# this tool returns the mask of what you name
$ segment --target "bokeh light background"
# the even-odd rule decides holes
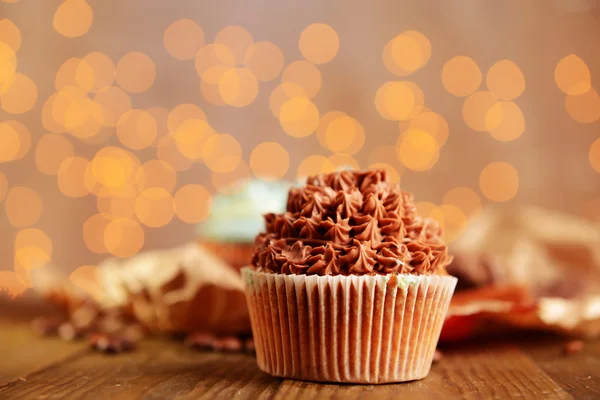
[[[128,257],[148,248],[166,248],[194,238],[195,225],[209,216],[212,195],[226,191],[233,181],[253,176],[270,181],[335,170],[338,166],[383,167],[417,197],[419,212],[441,220],[450,242],[487,202],[509,207],[534,204],[600,220],[600,59],[598,48],[600,6],[593,0],[551,0],[491,2],[453,1],[320,2],[149,0],[0,0],[0,286],[14,295],[30,285],[28,272],[50,260],[67,271],[85,270],[107,256]]]

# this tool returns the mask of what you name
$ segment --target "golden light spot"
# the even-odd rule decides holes
[[[166,108],[160,107],[154,107],[146,109],[157,123],[157,137],[154,143],[155,147],[159,140],[165,136],[169,134],[168,124],[168,120],[170,112]]]
[[[467,98],[463,105],[463,117],[468,126],[476,131],[483,132],[490,131],[498,127],[501,121],[497,118],[488,118],[488,114],[493,107],[499,103],[496,97],[492,93],[485,91],[478,91]]]
[[[20,150],[21,144],[19,134],[12,126],[4,122],[0,122],[0,163],[9,162],[17,159]]]
[[[168,116],[168,128],[169,132],[176,132],[179,128],[181,124],[187,120],[191,119],[200,120],[207,120],[207,117],[204,111],[195,104],[184,103],[176,106],[170,112]]]
[[[306,27],[300,35],[299,44],[299,48],[304,58],[309,61],[315,64],[323,64],[331,61],[336,55],[339,49],[339,38],[335,30],[329,25],[321,23],[313,23]]]
[[[444,234],[443,237],[446,242],[451,242],[457,238],[464,231],[467,222],[467,218],[461,209],[454,205],[450,204],[443,204],[432,211],[431,219],[432,218],[440,222],[440,226],[443,230]]]
[[[47,130],[54,133],[62,133],[66,132],[64,125],[55,120],[52,114],[53,112],[54,101],[59,95],[59,93],[53,93],[46,101],[43,106],[42,111],[42,126]]]
[[[135,205],[138,193],[132,186],[125,186],[120,190],[118,194],[114,195],[107,189],[105,188],[100,189],[96,203],[97,209],[101,214],[105,214],[114,217],[125,218],[129,218],[133,216],[135,212]]]
[[[589,160],[591,165],[593,169],[600,173],[600,139],[598,139],[594,142],[593,142],[590,148],[589,153]]]
[[[443,203],[453,205],[462,210],[465,215],[470,217],[478,214],[481,209],[481,199],[473,190],[467,187],[457,187],[448,191],[443,198]]]
[[[204,45],[204,32],[195,22],[189,19],[180,19],[172,23],[166,30],[165,29],[163,40],[166,50],[175,58],[181,60],[190,60],[194,58],[198,52]]]
[[[14,52],[18,51],[21,45],[21,33],[19,29],[11,20],[5,18],[0,20],[0,42],[2,42],[9,46]]]
[[[6,292],[10,297],[15,298],[18,296],[23,294],[28,287],[18,274],[13,271],[8,271],[4,270],[0,272],[0,294]],[[8,2],[7,0],[3,1]]]
[[[120,117],[125,113],[131,109],[132,105],[129,97],[127,93],[118,87],[112,86],[108,88],[100,90],[95,96],[94,101],[101,107],[103,116],[102,125],[109,127],[115,127]]]
[[[600,97],[595,88],[591,87],[587,92],[579,95],[567,95],[565,103],[565,108],[572,119],[580,123],[590,123],[598,121],[600,118]]]
[[[14,53],[13,49],[4,43],[0,41],[0,94],[2,94],[15,79],[15,75],[17,64],[16,54]]]
[[[233,194],[238,193],[251,178],[252,173],[248,165],[242,160],[232,171],[224,173],[217,173],[213,171],[211,174],[211,178],[212,184],[217,191],[226,194]]]
[[[408,120],[414,118],[422,109],[424,102],[424,98],[423,93],[419,87],[412,82],[406,81],[392,81],[386,83],[379,88],[376,94],[375,103],[377,109],[380,115],[385,118],[391,120]]]
[[[158,142],[157,149],[157,158],[169,164],[177,171],[182,171],[191,167],[196,162],[192,159],[187,157],[180,152],[175,137],[170,135],[164,137]]]
[[[227,26],[217,33],[214,42],[216,44],[222,45],[229,49],[234,56],[236,64],[243,64],[247,50],[253,43],[253,37],[246,29],[240,26]]]
[[[355,119],[347,115],[343,115],[336,118],[329,123],[325,131],[325,143],[327,148],[336,153],[355,154],[362,148],[365,140],[365,134],[363,126]]]
[[[107,226],[109,225],[113,218],[107,214],[94,214],[85,221],[83,225],[83,239],[88,249],[94,253],[103,254],[108,252],[104,243],[104,234]]]
[[[599,221],[600,223],[600,198],[596,198],[585,203],[584,207],[583,205],[582,215],[586,218],[590,219],[594,221]]]
[[[4,200],[8,191],[8,181],[5,175],[1,172],[0,173],[0,201]]]
[[[521,136],[525,129],[525,124],[524,117],[520,109],[516,103],[509,101],[504,101],[494,104],[486,114],[486,127],[490,127],[488,130],[493,138],[502,141],[509,141],[514,140]]]
[[[116,69],[116,80],[121,87],[125,90],[132,93],[139,93],[147,91],[152,85],[156,77],[156,69],[152,60],[146,55],[140,52],[129,52],[118,62]]]
[[[85,183],[85,171],[89,164],[87,159],[80,157],[68,157],[61,162],[57,175],[59,190],[66,196],[76,198],[85,196],[90,193]]]
[[[72,157],[74,153],[72,144],[63,136],[55,134],[45,134],[39,141],[36,147],[35,158],[36,165],[39,171],[47,175],[57,175],[61,164],[67,158]]]
[[[80,65],[82,65],[82,72],[93,72],[91,66],[82,60],[78,58],[69,58],[60,66],[55,78],[54,85],[56,90],[58,91],[68,86],[79,86],[76,80],[76,75]],[[88,90],[85,88],[79,87],[84,90]]]
[[[85,265],[79,267],[69,275],[69,280],[71,282],[85,293],[95,299],[101,299],[105,289],[101,287],[97,273],[97,267],[89,265]]]
[[[326,142],[326,134],[330,124],[335,120],[339,118],[347,115],[346,113],[339,111],[330,111],[320,116],[319,123],[316,129],[316,136],[321,146],[322,146],[328,150],[328,146]],[[300,95],[297,97],[306,97],[301,95]],[[301,92],[304,91],[300,88]]]
[[[517,194],[519,186],[519,178],[517,170],[511,165],[505,162],[492,162],[483,169],[480,175],[479,185],[482,192],[485,197],[492,201],[498,202],[502,202],[510,200]]]
[[[589,68],[583,60],[578,55],[572,54],[565,57],[558,62],[554,72],[554,79],[559,89],[566,94],[574,96],[586,93],[591,87],[591,76]]]
[[[423,217],[424,218],[430,218],[439,217],[440,213],[437,206],[433,203],[425,201],[420,201],[422,202],[418,202],[414,205],[416,206],[417,214]]]
[[[304,137],[313,133],[319,124],[319,112],[316,106],[308,98],[297,97],[289,100],[282,105],[279,117],[280,124],[285,132],[291,136],[296,137]]]
[[[51,106],[52,107],[51,111],[52,117],[56,123],[64,127],[65,131],[67,130],[67,112],[70,112],[69,119],[70,128],[74,128],[76,124],[82,125],[91,112],[92,107],[85,92],[80,88],[76,86],[66,86],[54,94]],[[79,112],[87,112],[84,118],[80,118]]]
[[[173,199],[170,193],[164,189],[159,187],[154,187],[142,191],[137,198],[135,206],[135,213],[140,222],[151,227],[160,227],[169,223],[173,217],[174,211]]]
[[[4,122],[5,125],[7,125],[18,134],[20,146],[15,159],[16,160],[23,158],[30,150],[32,141],[31,134],[25,125],[17,121],[9,120]]]
[[[23,229],[18,232],[15,239],[14,247],[16,260],[21,267],[27,269],[35,269],[43,266],[52,258],[53,250],[52,240],[42,231],[38,229]]]
[[[42,200],[37,192],[30,188],[22,186],[14,186],[9,191],[5,200],[5,210],[8,221],[14,228],[22,228],[30,226],[36,223],[40,218],[43,212],[44,208]]]
[[[323,173],[330,173],[335,171],[336,167],[327,157],[319,155],[312,155],[303,160],[299,165],[296,174],[299,179],[304,179],[311,176]]]
[[[93,92],[97,92],[109,88],[114,82],[116,75],[116,68],[112,60],[106,55],[100,52],[93,51],[89,53],[82,59],[83,65],[87,65],[92,70],[93,82],[89,90]],[[77,76],[85,71],[81,72],[77,71]],[[83,75],[79,79],[80,82],[85,75]]]
[[[280,117],[282,107],[285,103],[294,98],[304,98],[308,97],[305,90],[297,84],[293,83],[282,83],[273,89],[269,98],[269,106],[274,116],[278,118]],[[323,141],[324,139],[324,130],[323,132]]]
[[[176,172],[170,164],[160,160],[149,160],[143,164],[137,174],[137,185],[140,190],[143,190],[151,188],[161,188],[169,192],[172,192],[176,184],[177,180]]]
[[[30,110],[34,105],[37,100],[38,93],[36,84],[27,76],[17,72],[14,76],[13,80],[6,84],[0,96],[0,99],[3,110],[11,114],[22,114]]]
[[[138,172],[141,166],[138,158],[133,154],[119,147],[104,147],[96,153],[90,164],[86,169],[84,179],[86,188],[91,192],[97,195],[103,195],[102,187],[108,189],[108,193],[114,195],[118,195],[128,186],[135,186]]]
[[[486,83],[488,90],[494,94],[497,98],[504,100],[512,100],[520,96],[525,89],[525,78],[519,67],[512,61],[508,60],[501,60],[494,64],[488,71],[486,77]]]
[[[68,132],[74,136],[80,138],[89,138],[97,134],[101,130],[104,117],[102,107],[97,103],[87,97],[80,97],[82,98],[72,97],[64,113],[64,125]]]
[[[213,171],[222,173],[231,171],[241,162],[241,147],[238,141],[232,136],[228,134],[214,134],[206,140],[202,153],[202,157],[207,166]]]
[[[206,219],[209,215],[212,203],[212,197],[208,190],[204,186],[195,184],[189,184],[180,188],[176,193],[174,199],[174,204],[175,212],[179,219],[189,224],[201,222]]]
[[[134,109],[128,111],[120,117],[117,123],[116,132],[121,143],[127,147],[136,150],[142,149],[152,145],[157,135],[157,123],[149,112],[138,109]]]
[[[392,183],[396,183],[400,182],[400,175],[396,168],[394,166],[387,163],[381,162],[375,162],[377,163],[370,164],[368,168],[368,169],[375,170],[383,169],[387,171],[389,176]]]
[[[425,111],[420,113],[413,119],[409,122],[408,129],[415,129],[424,130],[435,138],[441,148],[446,142],[449,135],[449,128],[445,119],[440,115],[431,111]]]
[[[214,43],[216,44],[210,44],[202,48],[197,54],[195,60],[195,68],[198,76],[204,79],[207,72],[216,67],[220,67],[222,69],[235,67],[236,63],[235,56],[229,48],[223,45]],[[218,83],[218,81],[213,81],[210,83]]]
[[[424,171],[433,167],[439,158],[439,145],[433,136],[422,130],[414,129],[416,130],[409,130],[399,136],[396,146],[396,150],[397,158],[408,168],[415,171]]]
[[[285,174],[289,167],[289,155],[285,148],[279,144],[274,142],[265,142],[256,146],[253,150],[250,156],[250,166],[255,176],[261,179],[269,181],[273,181],[281,179]]]
[[[361,169],[359,162],[355,158],[350,155],[342,153],[338,153],[331,155],[328,159],[334,166],[336,171],[344,170],[349,169],[353,170],[357,170]]]
[[[408,76],[425,65],[428,61],[431,55],[431,45],[428,39],[422,33],[415,31],[406,31],[397,36],[385,45],[383,52],[383,62],[387,69],[394,74],[400,76]]]
[[[244,107],[252,103],[258,94],[259,86],[255,76],[247,68],[232,68],[223,74],[219,81],[219,92],[224,102],[229,105],[236,107]]]
[[[276,45],[271,42],[265,41],[261,41],[251,45],[246,52],[244,59],[244,66],[250,70],[259,81],[271,81],[279,76],[284,66],[284,56],[280,49]]]
[[[58,8],[53,19],[53,26],[56,31],[62,35],[68,37],[77,37],[86,33],[91,27],[93,20],[93,10],[85,0],[65,0]]]
[[[480,87],[482,80],[482,74],[476,62],[468,56],[456,56],[448,61],[443,67],[442,76],[442,83],[448,92],[456,96],[467,96],[472,94]]]
[[[181,124],[177,130],[171,135],[175,138],[176,146],[181,154],[190,159],[196,161],[202,158],[204,147],[209,137],[213,136],[215,133],[214,129],[204,120],[198,119],[188,119]]]
[[[321,87],[321,73],[315,65],[307,61],[296,61],[287,65],[282,74],[282,83],[292,83],[301,87],[309,98],[314,97],[319,91]]]
[[[119,218],[110,221],[103,233],[104,245],[107,251],[113,255],[118,257],[125,258],[131,257],[135,255],[140,251],[144,244],[145,237],[143,228],[134,220],[126,218]]]
[[[202,95],[207,102],[214,105],[221,106],[226,104],[221,96],[219,89],[219,84],[213,84],[203,79],[200,83],[200,90]]]

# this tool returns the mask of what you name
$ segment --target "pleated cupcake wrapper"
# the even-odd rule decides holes
[[[371,276],[316,276],[271,274],[258,272],[245,267],[242,271],[245,284],[259,369],[269,374],[280,377],[314,381],[363,383],[368,384],[416,380],[425,377],[429,372],[441,330],[457,280],[449,276],[423,276],[403,275]]]

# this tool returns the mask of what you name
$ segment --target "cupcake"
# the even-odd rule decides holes
[[[220,194],[214,196],[210,216],[198,228],[199,242],[208,250],[239,271],[242,267],[247,266],[252,256],[254,239],[262,229],[263,221],[262,215],[269,212],[280,213],[285,211],[286,198],[289,185],[282,182],[268,182],[257,180],[252,180],[242,184],[234,194]]]
[[[242,270],[259,368],[273,376],[314,381],[374,384],[422,379],[428,374],[442,326],[457,280],[446,272],[446,267],[451,261],[438,224],[434,221],[417,215],[412,195],[401,190],[398,184],[392,184],[384,169],[364,172],[345,171],[309,177],[304,187],[290,189],[285,214],[265,214],[266,232],[257,236],[251,266]]]

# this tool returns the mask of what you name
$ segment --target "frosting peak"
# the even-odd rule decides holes
[[[436,221],[418,216],[412,194],[402,191],[399,185],[391,183],[385,170],[360,171],[345,171],[308,177],[305,187],[289,189],[287,211],[282,214],[265,214],[266,232],[257,236],[252,264],[261,271],[287,274],[350,275],[402,273],[421,274],[446,274],[445,268],[452,260],[442,239],[442,231]]]

